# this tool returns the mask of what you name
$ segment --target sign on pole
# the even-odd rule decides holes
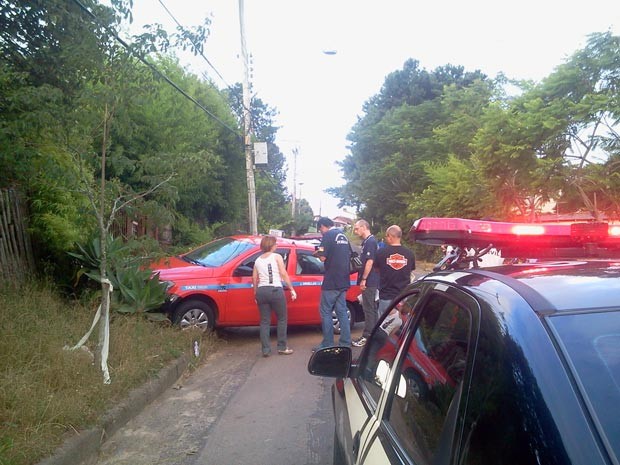
[[[264,164],[268,164],[268,151],[266,142],[254,142],[254,161],[255,165]]]

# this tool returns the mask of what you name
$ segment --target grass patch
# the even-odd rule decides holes
[[[101,415],[117,402],[123,399],[130,390],[141,385],[174,359],[190,351],[195,333],[181,331],[166,324],[152,322],[138,316],[112,315],[110,326],[110,353],[108,362],[112,383],[104,386],[101,370],[94,365],[91,353],[85,350],[67,351],[62,347],[75,345],[90,327],[98,304],[86,305],[62,300],[51,290],[40,284],[31,284],[18,289],[0,289],[0,418],[0,465],[31,465],[50,455],[67,436],[96,424]],[[94,352],[98,337],[97,326],[86,345]],[[201,353],[206,354],[214,343],[214,338],[201,341]]]

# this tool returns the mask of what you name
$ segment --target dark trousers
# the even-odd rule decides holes
[[[284,350],[287,346],[287,311],[285,295],[282,287],[270,286],[259,286],[256,292],[256,299],[260,314],[260,338],[263,354],[268,354],[271,352],[270,337],[271,315],[272,310],[276,314],[277,320],[277,346],[278,350]]]

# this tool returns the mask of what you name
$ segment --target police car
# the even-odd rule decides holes
[[[437,266],[435,271],[412,284],[394,300],[378,323],[363,350],[355,360],[350,348],[332,347],[315,352],[307,364],[310,374],[337,378],[332,390],[335,417],[334,464],[494,464],[620,464],[620,228],[606,224],[518,224],[450,218],[423,218],[415,222],[409,234],[413,240],[433,245],[450,245],[454,249]],[[480,268],[481,259],[491,248],[501,252],[504,265]]]

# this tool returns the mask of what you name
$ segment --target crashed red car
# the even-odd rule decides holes
[[[174,323],[184,328],[197,327],[203,330],[210,330],[216,327],[259,326],[259,314],[252,287],[252,273],[255,260],[261,253],[260,246],[261,236],[237,235],[218,239],[182,255],[166,258],[151,265],[151,269],[159,274],[159,279],[166,284],[168,297],[163,309]],[[319,304],[324,271],[324,263],[314,255],[315,246],[305,241],[277,238],[277,252],[282,256],[298,299],[291,301],[290,290],[285,287],[289,325],[320,325]],[[351,325],[363,319],[363,312],[357,298],[361,292],[357,284],[357,274],[352,274],[350,288],[346,296]],[[338,319],[334,317],[335,331],[339,331]]]

